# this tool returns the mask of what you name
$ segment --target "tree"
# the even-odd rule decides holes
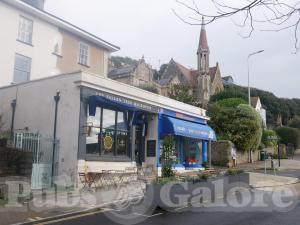
[[[190,85],[188,84],[176,84],[172,86],[168,94],[169,97],[178,101],[188,104],[196,106],[198,106],[196,98],[194,97],[192,93],[192,89]]]
[[[290,122],[289,120],[288,126],[293,128],[297,128],[300,129],[300,116],[295,116]]]
[[[216,104],[221,107],[236,107],[240,105],[241,104],[247,104],[247,103],[244,99],[240,98],[228,98],[217,102]]]
[[[267,123],[273,127],[277,126],[276,125],[277,119],[280,114],[284,125],[287,125],[291,118],[298,116],[300,116],[300,99],[292,99],[278,98],[272,93],[254,88],[252,88],[251,92],[251,96],[259,96],[263,106],[266,110],[267,116]],[[247,91],[248,91],[246,87],[236,85],[231,86],[225,86],[225,89],[221,92],[211,97],[211,102],[217,102],[229,98],[241,98],[248,101]]]
[[[291,144],[296,148],[300,148],[300,133],[299,129],[287,127],[281,127],[276,129],[276,132],[280,138],[280,142],[286,145]]]
[[[113,55],[110,59],[112,63],[114,68],[121,68],[129,66],[136,66],[138,63],[138,61],[129,57],[114,56]]]
[[[277,147],[278,142],[277,138],[278,139],[276,132],[272,130],[263,130],[262,137],[262,141],[261,141],[264,147],[268,147],[275,148]]]
[[[211,117],[210,123],[218,135],[218,138],[232,141],[239,150],[248,151],[253,151],[257,149],[261,141],[262,133],[262,121],[259,115],[250,105],[242,104],[236,107],[221,107],[216,104],[214,104],[209,113]]]
[[[241,35],[244,37],[250,37],[254,30],[258,26],[268,26],[268,29],[262,29],[262,31],[272,31],[277,32],[289,29],[293,29],[295,41],[294,45],[296,53],[299,49],[298,42],[299,35],[298,32],[300,21],[300,0],[292,0],[288,1],[284,0],[248,0],[230,1],[230,3],[226,0],[210,0],[211,6],[209,12],[202,10],[204,7],[202,0],[198,0],[197,3],[193,0],[190,1],[190,4],[182,0],[176,0],[177,3],[190,11],[194,16],[184,17],[180,15],[174,10],[173,11],[180,20],[191,25],[198,25],[202,24],[201,17],[205,17],[205,24],[209,24],[224,18],[231,18],[238,27],[248,29],[246,35]]]

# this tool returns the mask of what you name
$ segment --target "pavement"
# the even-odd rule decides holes
[[[36,224],[99,224],[99,219],[104,225],[115,224],[116,220],[108,222],[105,211],[113,210],[110,205],[126,207],[126,201],[131,201],[137,199],[141,199],[143,195],[142,187],[134,183],[130,183],[121,187],[105,189],[93,190],[88,190],[83,192],[61,193],[56,197],[50,192],[45,199],[45,195],[35,196],[34,201],[28,202],[18,207],[10,207],[8,208],[0,207],[0,225],[17,224],[27,223]],[[238,168],[248,171],[249,175],[250,186],[259,190],[270,193],[274,191],[276,187],[283,186],[290,186],[296,189],[300,197],[300,184],[298,183],[300,176],[300,151],[298,151],[293,160],[282,160],[280,169],[275,171],[268,169],[266,174],[264,174],[264,162],[257,162],[250,164],[239,165]],[[161,213],[156,210],[146,215],[147,221],[143,220],[141,224],[168,224],[172,221],[176,224],[183,219],[182,215],[171,212],[163,212],[164,218],[158,223],[154,217],[161,217]],[[201,215],[201,220],[205,218],[212,223],[196,223],[199,224],[219,224],[214,222],[214,217],[209,214],[187,212],[184,216],[191,216],[191,222]],[[229,222],[220,224],[241,224],[250,225],[251,223],[238,223],[235,219]],[[243,213],[242,217],[240,213],[236,218],[247,218],[251,213]],[[254,220],[253,224],[275,224],[273,220],[268,221],[271,223],[261,223],[256,220]],[[221,217],[227,218],[229,216],[219,212]],[[300,214],[300,209],[297,205],[294,210],[298,210]],[[269,213],[263,215],[269,218]],[[188,219],[185,224],[190,224]],[[145,215],[142,212],[137,214]],[[77,223],[70,223],[75,220]],[[235,220],[237,223],[230,223]]]

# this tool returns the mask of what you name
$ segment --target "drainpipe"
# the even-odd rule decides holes
[[[55,164],[56,142],[56,138],[57,122],[58,105],[60,98],[60,92],[57,92],[55,96],[54,95],[55,105],[55,113],[54,124],[53,141],[52,164],[52,183],[53,185],[54,170]]]
[[[14,99],[11,103],[12,110],[12,114],[11,127],[11,139],[13,138],[14,126],[15,115],[16,107],[16,99]]]

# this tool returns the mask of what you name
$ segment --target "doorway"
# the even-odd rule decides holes
[[[135,129],[135,158],[137,165],[141,166],[144,161],[145,163],[145,130],[144,125],[137,125]]]

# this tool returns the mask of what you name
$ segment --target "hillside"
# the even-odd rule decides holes
[[[287,125],[289,121],[297,116],[300,116],[300,99],[295,99],[280,98],[276,97],[273,93],[253,88],[251,90],[251,97],[259,96],[261,100],[263,106],[267,112],[267,123],[271,126],[275,126],[279,117],[281,116],[283,125]],[[211,101],[214,102],[223,99],[233,97],[239,97],[244,99],[248,101],[248,88],[236,85],[232,85],[230,86],[226,86],[224,91],[221,92],[212,97]]]

